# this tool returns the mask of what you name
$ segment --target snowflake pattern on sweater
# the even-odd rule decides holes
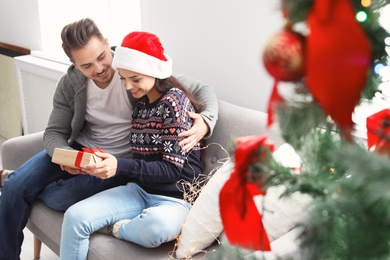
[[[144,165],[144,172],[150,173],[150,176],[143,176],[143,181],[139,183],[146,191],[154,193],[182,198],[182,193],[176,185],[179,180],[184,180],[191,183],[202,171],[201,157],[198,143],[189,153],[183,152],[178,144],[182,140],[178,136],[178,134],[191,128],[193,122],[187,113],[195,111],[188,97],[180,89],[172,88],[156,101],[152,103],[148,103],[145,99],[139,101],[134,109],[133,114],[131,141],[134,160],[143,160],[149,162]]]

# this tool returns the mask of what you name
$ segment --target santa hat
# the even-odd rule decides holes
[[[128,70],[161,79],[167,78],[172,75],[172,61],[170,57],[164,53],[164,49],[158,37],[153,34],[145,32],[131,32],[123,40],[121,46],[116,47],[112,66],[116,70],[119,68]]]

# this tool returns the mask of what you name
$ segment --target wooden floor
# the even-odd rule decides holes
[[[30,260],[34,259],[33,250],[33,234],[26,228],[24,231],[24,236],[25,236],[21,254],[20,257],[21,260]],[[47,247],[43,244],[42,244],[40,260],[59,260],[60,258],[53,252]]]

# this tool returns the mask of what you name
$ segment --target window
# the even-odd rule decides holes
[[[61,40],[60,36],[63,26],[67,24],[82,18],[88,17],[93,19],[99,27],[104,36],[108,38],[110,45],[120,45],[121,41],[125,35],[131,31],[137,30],[141,30],[141,21],[140,0],[85,0],[81,1],[75,0],[60,1],[46,0],[38,0],[38,6],[41,32],[42,50],[32,50],[32,55],[58,61],[65,63],[69,63],[68,59],[61,47]]]

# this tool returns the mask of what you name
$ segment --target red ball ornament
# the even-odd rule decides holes
[[[302,78],[304,74],[304,37],[300,34],[288,29],[286,29],[277,34],[273,36],[266,46],[263,55],[263,62],[265,67],[269,74],[277,80],[284,81],[296,81]]]

